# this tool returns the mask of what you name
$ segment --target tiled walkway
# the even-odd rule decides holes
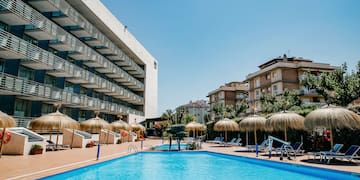
[[[96,159],[97,147],[89,148],[77,149],[48,152],[42,155],[16,156],[3,155],[0,161],[0,179],[34,179],[75,168],[111,159],[116,157],[120,157],[128,154],[128,148],[130,143],[123,143],[125,144],[113,145],[101,145],[101,151],[100,158],[97,162]],[[360,162],[350,164],[346,163],[341,165],[327,165],[321,164],[317,161],[305,162],[309,156],[305,155],[292,160],[283,159],[284,162],[308,165],[313,166],[360,173]],[[236,152],[236,150],[240,150],[240,147],[222,147],[217,145],[204,143],[202,150],[225,153],[230,154],[251,157],[255,157],[255,153],[243,152]],[[161,140],[146,140],[143,145],[144,149],[142,150],[148,150],[153,146],[161,144]],[[137,146],[140,151],[140,142],[134,142],[133,144]],[[258,158],[264,159],[268,159],[267,156],[260,155]],[[278,157],[274,157],[270,160],[280,161]]]

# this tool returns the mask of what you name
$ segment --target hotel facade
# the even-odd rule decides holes
[[[235,107],[237,103],[242,102],[246,102],[248,97],[248,92],[249,88],[247,83],[241,82],[231,82],[225,84],[214,90],[208,93],[207,97],[209,97],[210,111],[210,119],[215,119],[215,113],[212,108],[216,105],[228,106],[227,105]]]
[[[158,65],[157,61],[114,16],[99,0],[22,0],[0,0],[0,68],[1,72],[0,83],[0,110],[15,117],[18,126],[26,126],[31,119],[54,111],[53,104],[58,102],[62,104],[61,111],[76,120],[82,121],[93,117],[95,111],[99,111],[102,118],[110,122],[116,120],[118,115],[122,115],[128,122],[139,121],[157,116],[157,97]]]
[[[289,58],[285,56],[272,59],[257,67],[261,69],[257,71],[248,75],[247,76],[245,82],[248,82],[249,86],[249,96],[248,103],[250,108],[256,108],[255,111],[261,111],[261,104],[260,99],[261,95],[266,94],[272,94],[276,96],[281,94],[285,89],[292,90],[299,90],[301,95],[301,99],[303,103],[325,103],[324,99],[321,95],[317,94],[315,90],[310,90],[301,85],[300,82],[303,77],[305,72],[308,72],[315,75],[319,75],[324,72],[328,72],[332,71],[336,69],[336,67],[325,63],[316,63],[311,60],[302,58],[294,57]]]

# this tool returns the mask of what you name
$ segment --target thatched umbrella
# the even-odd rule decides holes
[[[114,131],[125,130],[130,130],[132,129],[130,125],[124,121],[120,119],[116,121],[115,121],[110,124],[112,128]]]
[[[360,129],[360,116],[353,112],[344,108],[332,106],[325,106],[327,107],[320,108],[313,111],[308,114],[305,118],[304,124],[306,129],[313,129],[317,127],[325,127],[330,129],[331,148],[332,146],[333,148],[333,136],[332,129],[335,128],[341,128]]]
[[[91,132],[91,133],[95,131],[95,132],[99,132],[99,143],[100,141],[101,129],[111,129],[111,127],[109,123],[103,119],[99,117],[98,118],[99,112],[95,112],[95,118],[91,118],[87,120],[83,121],[80,123],[80,127],[82,130]]]
[[[227,131],[238,131],[239,129],[239,125],[234,121],[227,118],[224,119],[219,121],[215,123],[214,128],[215,131],[225,131],[225,141],[227,141]]]
[[[267,127],[272,128],[267,130],[275,130],[275,131],[279,130],[283,130],[284,132],[285,141],[287,141],[287,129],[303,129],[304,127],[304,117],[296,113],[290,112],[279,112],[281,113],[276,113],[272,115],[266,120],[265,125]]]
[[[5,113],[4,114],[1,110],[0,113],[0,128],[3,128],[2,134],[1,138],[2,137],[0,144],[0,157],[1,159],[3,144],[3,140],[4,142],[5,136],[6,128],[15,126],[16,123],[14,119],[10,116]]]
[[[141,131],[142,132],[146,130],[146,128],[142,125],[138,123],[134,123],[130,124],[130,125],[133,131]]]
[[[197,131],[203,131],[207,128],[205,126],[197,122],[193,122],[195,121],[188,123],[185,127],[186,131],[193,131],[193,135],[195,139],[196,130]]]
[[[130,131],[132,128],[128,123],[120,119],[122,119],[121,115],[120,117],[119,115],[119,120],[113,122],[109,125],[111,126],[113,131],[120,132],[121,130]]]
[[[57,130],[57,132],[56,147],[58,144],[58,139],[59,131],[66,128],[71,129],[79,129],[79,123],[68,116],[59,112],[59,110],[61,106],[62,105],[57,103],[53,106],[57,107],[56,112],[44,115],[34,119],[35,120],[30,121],[29,128],[29,129],[36,130]],[[50,133],[50,137],[51,139],[51,135]],[[72,147],[72,142],[71,145]]]
[[[255,115],[251,115],[240,121],[239,125],[240,129],[240,130],[248,132],[249,131],[254,131],[254,136],[255,144],[257,144],[257,130],[265,129],[265,126],[266,118],[265,118],[261,116]],[[245,141],[248,142],[248,139]]]

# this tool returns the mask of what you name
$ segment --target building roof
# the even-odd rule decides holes
[[[183,107],[191,107],[195,108],[193,107],[201,108],[205,108],[209,107],[209,105],[207,101],[205,100],[199,100],[197,101],[191,101],[187,104],[182,105],[178,108]]]
[[[335,69],[338,67],[325,63],[318,63],[311,61],[313,60],[304,59],[300,57],[294,57],[288,58],[285,56],[282,58],[275,58],[259,66],[260,70],[257,71],[253,73],[248,74],[245,81],[247,81],[262,74],[270,71],[274,69],[282,68],[286,68],[297,69],[302,68],[311,70],[314,69],[326,71],[326,70],[330,71]]]
[[[241,82],[229,82],[231,83],[226,83],[226,84],[219,87],[219,88],[208,93],[208,97],[209,96],[213,94],[223,91],[248,91],[249,89],[249,87],[247,83]]]

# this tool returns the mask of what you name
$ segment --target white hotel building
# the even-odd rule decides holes
[[[0,0],[0,68],[1,72],[0,85],[0,110],[15,117],[18,122],[17,126],[25,126],[29,120],[54,111],[53,103],[59,102],[63,105],[61,111],[76,120],[81,121],[93,117],[94,111],[100,111],[100,116],[110,122],[116,120],[118,115],[122,115],[130,122],[137,120],[139,122],[146,118],[154,118],[157,114],[157,100],[158,92],[157,85],[158,77],[157,61],[99,0]]]

